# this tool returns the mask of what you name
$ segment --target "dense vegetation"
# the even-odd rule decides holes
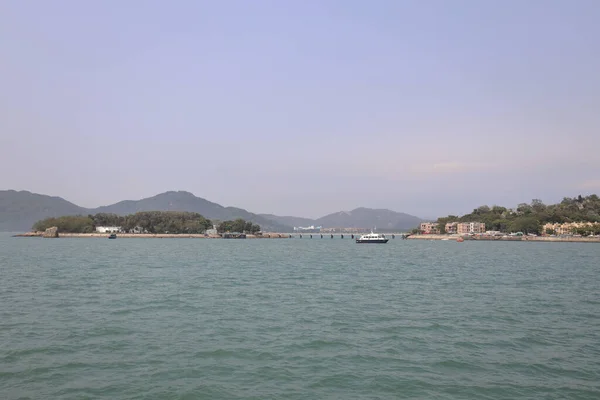
[[[507,232],[542,233],[542,226],[547,223],[585,222],[600,223],[600,198],[594,194],[586,197],[579,196],[572,198],[565,197],[559,204],[545,205],[540,199],[534,199],[530,204],[522,203],[515,209],[509,209],[499,206],[490,207],[486,205],[474,209],[472,213],[464,215],[460,217],[451,215],[437,219],[441,232],[445,234],[445,224],[449,222],[482,222],[486,224],[486,229]],[[590,229],[578,229],[575,233],[590,233]],[[598,225],[595,225],[591,233],[599,234],[596,230]]]
[[[53,226],[57,226],[60,232],[77,233],[89,233],[94,232],[97,226],[118,226],[125,232],[143,232],[159,234],[165,233],[178,234],[201,234],[212,227],[211,221],[205,218],[200,213],[171,211],[147,211],[124,216],[107,213],[101,213],[85,216],[67,216],[56,218],[48,218],[34,223],[33,230],[42,231]],[[218,227],[218,232],[242,232],[255,233],[261,230],[259,225],[253,224],[242,219],[237,219],[233,221],[224,221]]]
[[[68,216],[86,216],[91,214],[108,213],[124,216],[143,211],[185,211],[198,213],[208,219],[224,221],[240,218],[260,225],[262,229],[274,232],[292,232],[293,228],[261,216],[236,207],[224,207],[220,205],[195,196],[187,192],[167,192],[145,199],[134,201],[122,201],[112,205],[92,209],[80,207],[61,198],[41,195],[24,191],[0,190],[0,231],[15,232],[20,232],[30,229],[36,222],[49,217]]]
[[[34,224],[32,229],[35,231],[43,231],[48,228],[56,226],[59,230],[59,232],[80,233],[91,233],[95,231],[94,220],[88,216],[62,216],[64,217],[53,218],[49,218],[39,221]]]
[[[218,226],[216,230],[220,233],[227,232],[237,232],[256,233],[261,230],[260,226],[252,223],[253,222],[248,222],[242,219],[237,219],[232,221],[230,220],[221,222]]]

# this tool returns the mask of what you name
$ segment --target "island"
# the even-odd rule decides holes
[[[281,235],[262,234],[260,225],[239,218],[234,220],[218,221],[211,221],[198,213],[177,211],[147,211],[123,216],[115,214],[103,213],[92,215],[78,215],[47,218],[35,223],[31,232],[15,236],[30,237],[44,236],[44,232],[51,230],[53,234],[45,237],[61,237],[105,237],[112,234],[116,234],[120,237],[157,237],[161,238],[174,237],[225,237],[229,238],[264,237],[281,237]]]

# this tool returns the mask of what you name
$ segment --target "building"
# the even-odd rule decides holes
[[[503,236],[503,233],[499,231],[486,231],[485,234],[489,236]]]
[[[212,229],[208,229],[205,231],[205,235],[212,236],[214,236],[218,235],[217,226],[218,225],[213,225]]]
[[[554,232],[554,234],[559,235],[568,235],[573,234],[575,230],[582,228],[589,228],[591,233],[598,224],[596,224],[589,222],[570,222],[568,223],[546,223],[542,228],[542,234],[546,235],[550,232]]]
[[[420,224],[420,232],[424,234],[438,234],[440,233],[439,224],[436,222],[424,222]]]
[[[322,227],[320,226],[315,227],[314,225],[310,225],[312,226],[302,227],[293,227],[294,231],[301,232],[318,232],[320,231]]]
[[[466,222],[462,223],[458,223],[457,226],[457,233],[460,234],[475,234],[484,233],[485,231],[485,223],[475,222]]]
[[[148,232],[146,229],[140,226],[137,226],[132,229],[129,230],[129,233],[136,234],[147,234]]]
[[[96,226],[96,232],[101,233],[118,233],[122,232],[122,230],[120,226]]]
[[[458,223],[456,222],[445,223],[445,230],[447,234],[456,234],[457,232],[457,227]]]

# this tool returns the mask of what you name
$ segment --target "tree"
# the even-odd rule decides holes
[[[242,219],[237,219],[234,221],[229,220],[227,221],[223,221],[217,226],[217,230],[219,233],[230,232],[237,232],[256,233],[261,230],[260,226],[246,221]]]
[[[155,211],[151,212],[140,212],[132,215],[122,216],[101,213],[91,216],[70,216],[55,218],[51,218],[37,222],[33,228],[37,230],[43,230],[51,226],[57,226],[61,232],[80,233],[86,233],[93,232],[96,226],[120,226],[124,231],[129,231],[137,227],[141,227],[142,229],[151,233],[165,233],[167,232],[176,234],[183,233],[197,234],[205,232],[211,225],[210,221],[198,213],[188,212],[168,212]]]
[[[490,212],[490,207],[486,205],[482,205],[476,209],[477,213],[477,214],[481,215],[482,214],[486,214]]]
[[[522,232],[526,234],[539,234],[541,227],[539,221],[535,217],[531,216],[522,217],[517,219],[513,221],[510,227],[513,232]]]
[[[75,233],[90,233],[94,231],[94,220],[86,216],[77,215],[79,216],[66,216],[55,218],[49,218],[39,221],[34,224],[32,229],[35,231],[43,231],[51,227],[56,226],[60,232]]]
[[[533,210],[531,206],[526,203],[520,203],[517,208],[517,213],[522,214],[528,214],[532,212]]]
[[[504,207],[501,207],[501,206],[494,205],[491,210],[492,213],[498,215],[502,215],[508,210]]]
[[[445,234],[447,233],[445,228],[445,224],[438,223],[438,229],[440,233],[441,234]]]
[[[539,213],[544,212],[546,209],[546,205],[539,199],[533,199],[531,203],[531,207],[534,212]]]

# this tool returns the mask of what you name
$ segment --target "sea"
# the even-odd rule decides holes
[[[309,238],[246,240],[178,239],[16,238],[0,233],[0,399],[502,399],[600,399],[600,244],[566,243],[402,240],[397,237],[386,244],[356,244],[351,239]]]

